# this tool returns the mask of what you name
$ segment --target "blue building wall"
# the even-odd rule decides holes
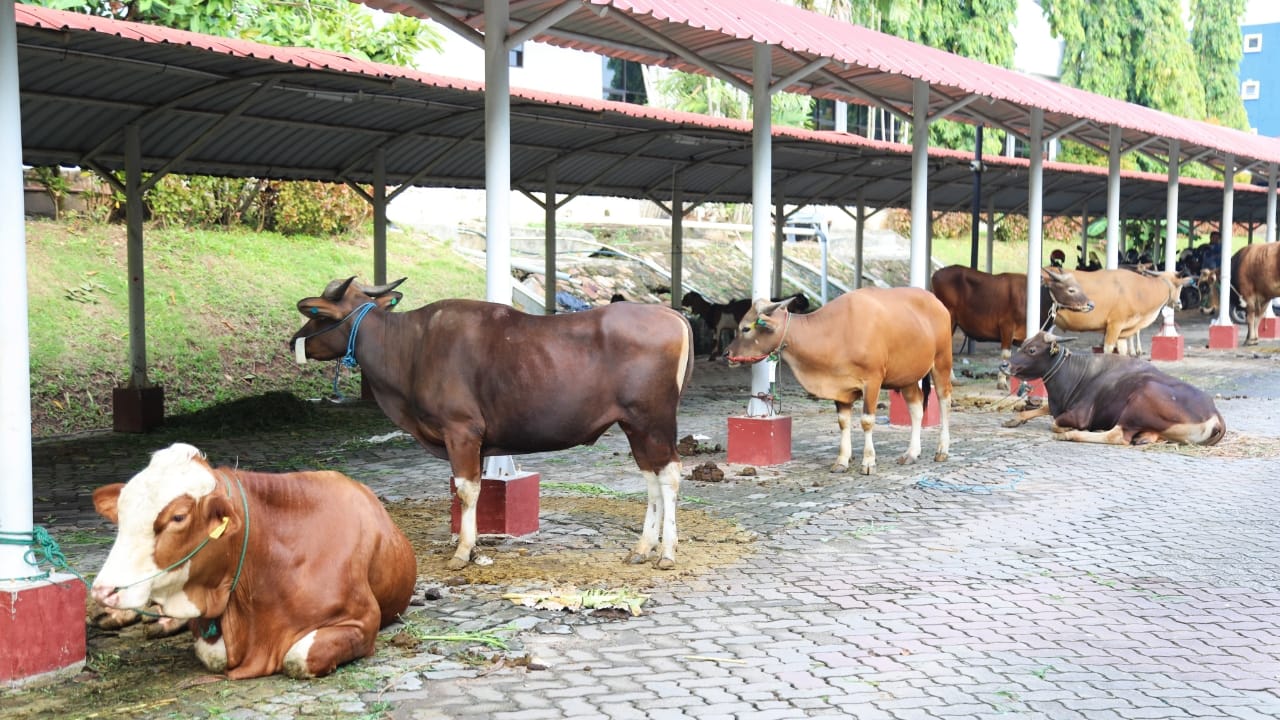
[[[1251,126],[1260,134],[1273,137],[1280,136],[1280,23],[1241,26],[1246,50],[1242,57],[1239,74],[1242,93],[1246,83],[1256,82],[1258,93],[1256,99],[1242,99]],[[1258,52],[1248,52],[1250,35],[1261,36],[1261,46]]]

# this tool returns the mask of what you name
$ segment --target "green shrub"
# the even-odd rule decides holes
[[[323,236],[346,233],[356,228],[371,215],[371,205],[348,186],[339,184],[304,181],[271,181],[264,191],[265,198],[263,202],[265,219],[264,228],[285,234]]]

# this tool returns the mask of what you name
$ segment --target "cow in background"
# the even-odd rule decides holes
[[[297,359],[336,360],[359,365],[381,410],[433,455],[449,461],[461,509],[457,548],[447,567],[456,570],[468,565],[476,540],[476,506],[481,487],[482,458],[558,450],[595,442],[615,422],[621,427],[648,488],[648,502],[641,536],[627,561],[645,563],[656,546],[658,568],[674,568],[677,542],[675,508],[681,472],[677,443],[677,409],[694,367],[692,329],[682,314],[670,307],[626,302],[613,303],[580,312],[547,316],[528,315],[503,304],[458,299],[440,300],[406,313],[391,313],[403,295],[394,290],[404,279],[380,287],[362,287],[351,278],[331,282],[320,296],[304,298],[296,305],[307,321],[291,338]]]
[[[921,288],[865,288],[845,293],[807,316],[787,311],[788,301],[770,302],[761,298],[743,318],[737,336],[727,350],[730,364],[754,363],[776,355],[788,364],[800,384],[814,396],[835,401],[841,435],[840,450],[831,472],[846,472],[852,456],[851,425],[853,403],[862,400],[861,428],[865,439],[861,473],[873,474],[877,462],[872,437],[880,389],[900,390],[909,410],[912,425],[908,450],[897,459],[900,464],[914,462],[920,454],[922,418],[932,379],[939,402],[941,426],[935,462],[948,458],[952,357],[952,334],[948,310],[933,294]]]
[[[932,277],[932,291],[950,312],[952,332],[958,327],[970,338],[977,341],[999,341],[1002,361],[1009,358],[1013,344],[1022,342],[1026,336],[1027,278],[1025,273],[991,274],[960,265],[953,265],[937,270]],[[1080,312],[1089,312],[1094,306],[1070,273],[1060,273],[1046,268],[1041,271],[1040,327],[1044,327],[1054,305]],[[1008,376],[1000,372],[997,378],[997,389],[1005,390],[1009,388]]]
[[[1243,345],[1254,345],[1259,343],[1258,327],[1264,311],[1275,296],[1280,298],[1280,243],[1273,242],[1245,246],[1234,254],[1231,261],[1231,279],[1240,301],[1245,307],[1247,332]]]
[[[1140,273],[1128,270],[1078,271],[1070,273],[1094,305],[1094,309],[1088,313],[1060,307],[1053,320],[1055,328],[1076,332],[1100,332],[1104,334],[1103,353],[1112,353],[1122,346],[1121,354],[1138,355],[1141,351],[1137,333],[1153,323],[1164,306],[1181,309],[1180,297],[1181,289],[1193,279],[1179,276],[1173,271]]]
[[[120,527],[107,559],[92,585],[92,597],[104,606],[119,609],[155,607],[168,618],[189,619],[196,634],[196,655],[207,668],[236,680],[283,672],[294,678],[323,676],[345,662],[372,654],[378,629],[394,621],[409,604],[416,581],[416,560],[410,544],[369,488],[338,472],[258,473],[211,465],[191,445],[177,444],[153,454],[150,464],[128,482],[99,487],[93,494],[95,510]]]
[[[714,360],[719,357],[723,347],[723,337],[725,333],[734,334],[738,324],[750,308],[752,303],[750,299],[738,299],[725,303],[712,303],[696,291],[689,291],[682,298],[682,307],[688,308],[702,319],[705,325],[712,335],[712,344],[708,360]],[[806,296],[802,292],[783,298],[773,298],[774,303],[789,299],[791,312],[807,312],[810,306]]]
[[[1150,363],[1137,358],[1105,354],[1073,355],[1063,344],[1073,339],[1042,332],[1026,342],[1006,363],[1006,371],[1022,380],[1043,379],[1049,401],[1036,409],[1020,413],[1004,426],[1016,427],[1035,417],[1052,415],[1055,439],[1121,445],[1140,445],[1162,440],[1175,443],[1214,445],[1226,434],[1225,422],[1209,394],[1163,372]]]

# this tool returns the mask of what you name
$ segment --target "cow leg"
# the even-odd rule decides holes
[[[1111,323],[1108,323],[1104,335],[1104,339],[1103,350],[1104,354],[1109,354],[1116,351],[1119,339],[1119,327]]]
[[[304,679],[324,676],[330,674],[340,665],[355,659],[369,655],[373,652],[376,620],[366,627],[345,625],[322,627],[309,633],[295,643],[286,653],[283,662],[283,674],[296,679]],[[228,676],[234,678],[234,669]]]
[[[199,661],[211,672],[220,673],[226,672],[228,661],[227,651],[223,634],[219,633],[214,638],[208,639],[201,637],[197,637],[195,643],[195,653]]]
[[[1010,390],[1010,383],[1009,376],[1002,371],[998,369],[996,389],[1006,391]],[[1001,357],[1003,362],[1007,362],[1011,356],[1011,346],[1004,346],[1001,351]]]
[[[874,474],[876,463],[876,455],[873,444],[872,435],[876,419],[876,405],[878,401],[880,390],[880,379],[873,383],[869,382],[864,386],[862,399],[863,411],[860,421],[864,436],[864,453],[860,471],[864,475]]]
[[[851,438],[852,403],[836,401],[835,404],[840,436],[839,449],[836,461],[830,468],[830,472],[835,473],[847,472],[852,455]]]
[[[1263,308],[1257,307],[1251,300],[1246,309],[1246,322],[1247,330],[1246,337],[1243,343],[1246,346],[1259,344],[1259,331],[1260,321],[1262,317]],[[1268,298],[1267,302],[1271,302]]]
[[[645,518],[640,538],[627,558],[627,562],[637,564],[646,562],[654,546],[659,546],[658,569],[672,569],[675,565],[675,551],[678,540],[676,524],[676,504],[681,476],[681,462],[673,443],[657,438],[664,437],[674,438],[675,433],[653,433],[637,431],[631,423],[619,423],[629,440],[633,456],[646,481],[648,496]],[[676,418],[672,417],[668,422],[674,428]]]
[[[913,384],[905,387],[900,390],[908,409],[911,426],[908,450],[897,459],[897,464],[907,464],[914,463],[919,457],[921,446],[921,438],[923,414],[923,390],[917,385]]]
[[[1014,417],[1002,424],[1007,428],[1019,427],[1034,418],[1043,416],[1050,415],[1050,411],[1048,403],[1044,403],[1034,409],[1017,413]]]
[[[1118,425],[1106,431],[1088,431],[1054,425],[1054,438],[1058,440],[1101,444],[1124,445],[1128,444],[1122,427]]]
[[[939,406],[939,416],[940,422],[938,447],[934,457],[935,462],[945,462],[949,457],[949,446],[950,442],[949,427],[949,420],[952,390],[949,371],[945,373],[936,370],[933,375],[933,383]]]
[[[455,490],[461,505],[458,544],[453,557],[447,562],[446,567],[451,570],[458,570],[468,565],[477,539],[476,509],[481,488],[481,462],[479,438],[468,435],[461,437],[446,434],[446,447],[450,460]]]

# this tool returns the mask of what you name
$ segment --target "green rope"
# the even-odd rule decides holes
[[[34,526],[31,532],[10,532],[0,531],[0,545],[16,545],[29,547],[23,558],[30,565],[38,568],[40,562],[47,562],[56,569],[66,571],[78,578],[88,587],[89,583],[81,574],[69,565],[65,555],[58,544],[42,526]],[[47,580],[51,573],[47,571],[36,575],[22,578],[8,578],[17,581],[32,581]]]

